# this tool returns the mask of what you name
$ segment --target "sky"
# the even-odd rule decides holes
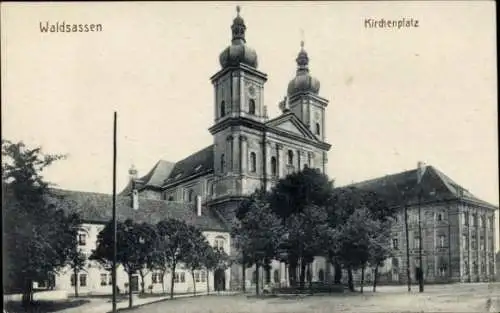
[[[241,2],[241,16],[245,19],[247,44],[256,50],[259,58],[259,70],[269,74],[265,88],[265,101],[271,118],[279,114],[278,103],[285,96],[287,84],[295,76],[295,60],[303,38],[310,60],[311,74],[321,81],[320,95],[330,101],[326,114],[326,137],[332,148],[328,156],[327,174],[341,185],[415,168],[419,160],[436,167],[477,196],[495,205],[499,204],[495,3],[490,1],[406,2]],[[159,159],[178,161],[213,142],[208,130],[213,123],[213,87],[208,79],[219,70],[219,54],[230,44],[232,19],[236,16],[236,2],[167,2],[69,3],[3,3],[1,8],[2,62],[2,138],[42,147],[46,153],[65,153],[69,158],[54,165],[45,172],[46,179],[65,189],[112,193],[112,151],[113,111],[118,113],[118,150],[117,171],[118,191],[126,185],[131,164],[144,176]],[[75,33],[41,33],[40,23],[51,23],[102,24],[103,32]],[[365,19],[418,20],[418,27],[395,29],[365,28]]]

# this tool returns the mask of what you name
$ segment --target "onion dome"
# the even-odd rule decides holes
[[[311,76],[309,72],[309,58],[307,53],[304,49],[304,40],[301,43],[301,50],[298,55],[296,60],[297,68],[296,77],[292,79],[289,83],[287,92],[289,96],[299,93],[303,93],[310,92],[314,94],[319,94],[320,84],[319,80]]]
[[[219,59],[220,65],[224,68],[232,66],[237,66],[240,64],[244,64],[252,67],[257,68],[257,54],[255,50],[251,48],[246,45],[245,35],[246,27],[243,19],[240,15],[240,8],[241,7],[237,6],[237,17],[233,21],[231,28],[232,32],[232,41],[231,45],[224,50],[220,55]]]

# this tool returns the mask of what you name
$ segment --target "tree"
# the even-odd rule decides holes
[[[248,210],[235,225],[232,230],[232,235],[235,239],[238,248],[242,250],[249,261],[256,265],[256,272],[258,273],[260,267],[267,265],[277,254],[277,251],[283,238],[283,227],[280,220],[277,215],[273,213],[267,203],[258,199],[252,198],[248,204],[249,208]],[[259,294],[259,282],[257,276],[256,289],[257,294]]]
[[[205,246],[203,265],[207,271],[207,295],[210,291],[210,271],[214,271],[218,269],[226,269],[229,265],[229,257],[221,248],[217,247],[213,247],[209,246]]]
[[[151,268],[147,265],[152,263],[152,259],[154,256],[154,249],[156,241],[156,229],[152,225],[145,223],[135,224],[137,235],[138,233],[139,239],[137,249],[137,253],[142,257],[140,261],[142,265],[138,271],[141,278],[141,293],[145,294],[145,284],[144,280]]]
[[[289,175],[279,181],[266,198],[270,205],[272,211],[282,219],[283,226],[288,227],[291,225],[287,220],[294,216],[293,223],[298,224],[302,223],[297,219],[308,208],[323,208],[327,205],[333,191],[333,183],[326,175],[321,173],[319,170],[306,167],[301,171]],[[293,244],[289,244],[282,247],[287,256],[286,261],[289,266],[291,285],[295,285],[297,280],[295,276],[296,268],[300,262],[300,264],[311,262],[311,255],[303,255],[303,251],[297,251],[297,246]],[[305,242],[303,246],[312,246],[315,242]],[[301,284],[303,285],[305,274],[301,274]]]
[[[373,292],[376,292],[376,287],[378,279],[378,270],[381,265],[382,267],[384,261],[391,256],[392,251],[390,245],[391,222],[389,221],[383,222],[379,221],[378,228],[370,243],[370,253],[369,262],[374,268]]]
[[[148,238],[144,231],[144,225],[138,224],[129,219],[122,222],[117,221],[117,234],[116,243],[117,249],[116,258],[117,262],[123,267],[128,276],[129,296],[129,308],[133,305],[131,280],[133,275],[143,269],[147,263],[147,253],[143,253]],[[98,235],[96,249],[92,252],[91,259],[96,260],[107,267],[113,259],[113,225],[110,221]]]
[[[75,282],[75,297],[78,297],[78,285],[77,280],[79,273],[85,269],[85,267],[87,259],[85,255],[78,249],[78,245],[76,243],[75,245],[71,250],[69,256],[69,266],[71,269],[74,276]]]
[[[306,272],[308,265],[312,263],[315,256],[323,255],[325,250],[325,242],[327,242],[328,227],[327,218],[327,213],[324,208],[313,205],[309,205],[304,208],[302,212],[293,214],[287,219],[286,226],[287,237],[286,242],[288,248],[300,263],[300,269],[299,284],[300,288],[304,288],[306,277]]]
[[[49,183],[44,180],[42,172],[55,161],[64,159],[64,155],[43,154],[40,147],[31,149],[26,147],[23,142],[14,143],[2,139],[2,186],[4,194],[2,207],[4,222],[4,247],[3,251],[5,260],[4,274],[6,278],[7,285],[5,286],[7,291],[19,291],[23,293],[23,304],[28,305],[32,302],[33,282],[44,280],[48,277],[49,273],[56,273],[68,263],[71,249],[74,245],[81,222],[79,216],[75,214],[68,214],[57,208],[57,197],[52,191]]]
[[[196,295],[196,286],[195,271],[202,269],[207,257],[208,250],[209,244],[205,238],[200,230],[192,226],[188,226],[188,235],[185,239],[187,242],[185,247],[186,249],[182,260],[184,264],[191,274],[193,282],[193,294]]]
[[[158,239],[162,241],[160,245],[166,260],[168,260],[170,264],[171,280],[170,298],[173,299],[175,278],[175,272],[177,265],[185,259],[185,254],[190,250],[186,240],[190,235],[190,230],[187,224],[183,221],[170,218],[160,221],[157,225],[157,231]]]

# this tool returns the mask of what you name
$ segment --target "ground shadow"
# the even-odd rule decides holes
[[[35,301],[27,308],[23,307],[20,301],[14,301],[8,302],[4,304],[4,310],[9,313],[22,313],[26,312],[33,313],[49,313],[76,307],[81,306],[90,302],[90,300],[80,299],[75,299],[70,301]]]

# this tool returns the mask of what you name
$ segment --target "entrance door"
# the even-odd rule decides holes
[[[214,274],[214,287],[215,291],[224,291],[225,289],[225,274],[224,270],[220,269],[217,269]]]
[[[130,287],[132,292],[138,292],[139,290],[139,277],[137,275],[133,275],[131,278]]]

